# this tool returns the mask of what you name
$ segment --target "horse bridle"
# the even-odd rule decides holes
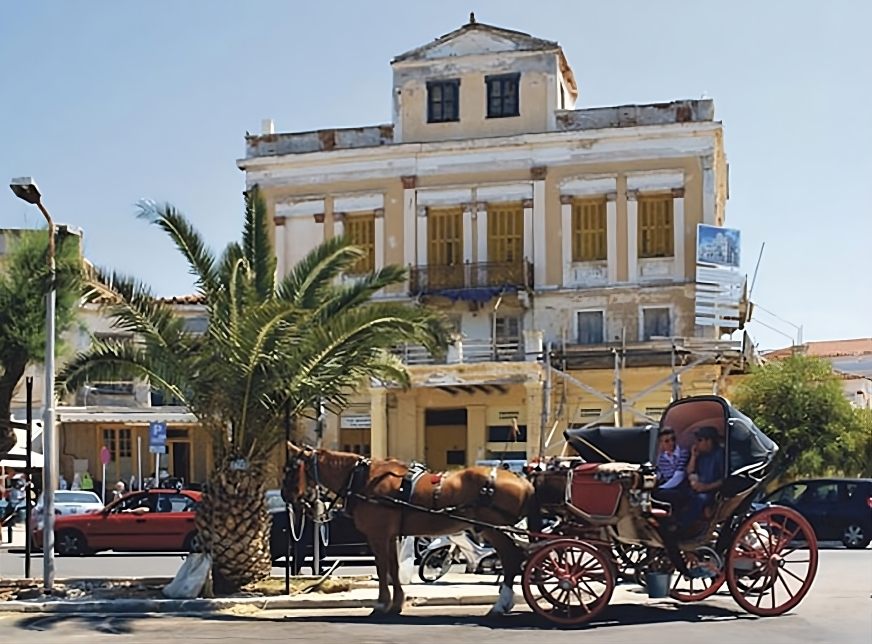
[[[297,487],[296,501],[301,505],[311,518],[315,519],[315,505],[321,500],[322,494],[326,500],[327,506],[325,510],[327,516],[331,518],[338,506],[346,504],[349,497],[354,496],[360,496],[353,489],[356,473],[363,467],[369,467],[371,460],[365,457],[360,456],[351,471],[342,492],[335,492],[326,487],[320,480],[318,465],[318,450],[314,448],[304,448],[298,455],[291,458],[285,468],[286,473],[295,469],[297,473],[296,483]],[[313,494],[307,494],[311,490]],[[310,487],[309,483],[315,484]]]

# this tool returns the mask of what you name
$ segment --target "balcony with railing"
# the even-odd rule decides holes
[[[485,339],[462,339],[449,346],[447,353],[441,359],[432,356],[422,345],[404,345],[396,348],[394,352],[406,365],[447,364],[465,364],[491,362],[510,362],[525,360],[524,345],[519,339],[499,339],[495,342]]]
[[[413,267],[410,273],[410,294],[414,296],[421,295],[442,295],[455,299],[484,301],[504,291],[532,290],[533,286],[533,267],[530,261],[514,262],[469,262],[453,265],[434,265]]]

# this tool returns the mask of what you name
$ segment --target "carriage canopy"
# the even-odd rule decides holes
[[[665,411],[658,426],[624,428],[606,427],[569,428],[564,434],[567,441],[583,459],[589,462],[603,462],[611,460],[634,463],[656,462],[657,435],[660,428],[669,427],[675,430],[679,447],[689,450],[694,442],[696,430],[704,426],[714,427],[718,433],[721,445],[726,450],[728,470],[732,474],[767,465],[771,462],[778,450],[778,446],[767,436],[745,415],[733,407],[724,399],[718,396],[699,396],[681,399],[671,403]]]

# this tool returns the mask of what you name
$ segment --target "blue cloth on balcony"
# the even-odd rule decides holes
[[[432,293],[438,295],[449,298],[453,301],[473,301],[483,303],[488,301],[504,293],[514,293],[518,290],[517,286],[507,286],[494,286],[470,288],[457,288],[433,289]]]

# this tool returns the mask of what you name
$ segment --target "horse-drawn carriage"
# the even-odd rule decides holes
[[[618,559],[615,554],[633,546],[645,555],[633,565],[649,583],[670,574],[669,596],[681,601],[697,601],[714,594],[725,582],[741,608],[760,616],[778,615],[795,607],[809,590],[817,569],[817,546],[813,529],[803,517],[790,508],[771,506],[754,509],[751,501],[767,475],[778,447],[749,420],[716,395],[677,400],[666,409],[659,426],[674,431],[680,448],[688,451],[703,426],[714,438],[725,470],[710,503],[690,522],[668,502],[659,500],[656,466],[658,428],[591,428],[567,430],[565,437],[578,456],[555,459],[532,470],[526,479],[499,468],[471,468],[449,473],[424,473],[393,459],[376,461],[350,454],[289,446],[292,452],[283,487],[283,496],[290,502],[314,508],[320,506],[319,491],[326,492],[331,506],[344,505],[367,538],[376,557],[380,587],[375,613],[401,612],[404,596],[398,577],[396,537],[454,533],[472,524],[479,526],[501,555],[504,577],[499,599],[491,612],[505,612],[511,608],[513,578],[520,574],[524,598],[535,613],[557,624],[576,625],[592,620],[607,606],[615,587]],[[523,531],[513,526],[526,514],[529,528]]]
[[[645,555],[633,563],[644,575],[670,575],[669,596],[681,601],[696,601],[711,596],[726,582],[731,595],[744,610],[760,616],[779,615],[798,605],[810,587],[817,569],[817,546],[814,532],[806,520],[791,508],[772,506],[753,509],[752,499],[768,472],[778,447],[748,419],[716,395],[678,400],[667,407],[659,427],[626,429],[598,428],[567,430],[565,439],[579,453],[579,461],[559,462],[533,476],[546,511],[560,519],[552,534],[532,543],[523,571],[522,583],[525,599],[535,612],[553,622],[575,625],[591,620],[607,606],[615,585],[616,562],[612,547],[643,546]],[[682,449],[689,450],[699,427],[714,427],[718,434],[717,449],[723,450],[726,476],[701,516],[687,525],[668,503],[657,501],[656,451],[658,428],[672,428]],[[556,490],[564,495],[559,501],[553,497]],[[611,461],[615,453],[623,462]]]

